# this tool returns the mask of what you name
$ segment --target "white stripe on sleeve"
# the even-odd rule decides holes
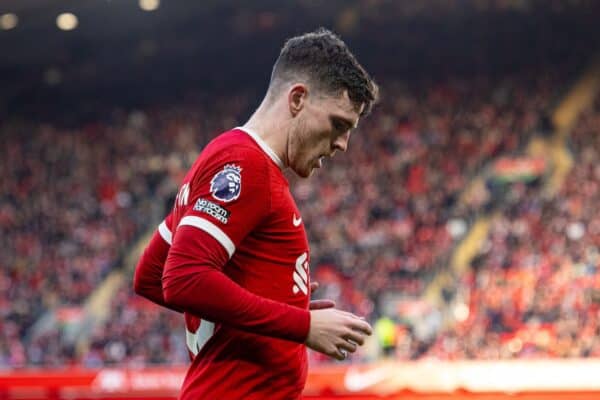
[[[228,254],[230,259],[235,251],[235,245],[227,235],[225,232],[224,232],[217,226],[211,222],[197,216],[185,216],[180,222],[178,226],[187,225],[196,227],[208,233],[214,238],[224,247]]]
[[[160,235],[165,241],[167,243],[170,245],[172,244],[172,233],[167,226],[165,221],[164,221],[159,225],[158,230]]]

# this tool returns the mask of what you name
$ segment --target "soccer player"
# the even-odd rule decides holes
[[[309,177],[315,168],[321,168],[323,159],[347,148],[351,131],[377,100],[378,88],[341,39],[327,30],[320,30],[287,40],[275,64],[265,98],[245,125],[223,133],[206,146],[184,179],[169,216],[159,227],[138,265],[134,281],[137,292],[166,307],[185,312],[188,348],[195,356],[183,383],[180,399],[300,399],[307,375],[306,346],[340,360],[356,350],[371,333],[371,327],[364,319],[326,304],[309,308],[311,289],[309,265],[310,253],[304,225],[282,170],[289,167],[301,177]]]

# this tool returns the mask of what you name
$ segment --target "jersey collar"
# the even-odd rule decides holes
[[[280,169],[284,169],[284,165],[281,160],[273,150],[256,132],[245,127],[238,127],[234,129],[240,130],[244,132],[250,136],[268,156],[277,164]]]

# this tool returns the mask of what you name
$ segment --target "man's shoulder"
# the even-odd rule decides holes
[[[207,181],[234,180],[242,181],[256,185],[264,185],[270,182],[270,162],[267,156],[247,133],[237,128],[220,134],[204,148],[192,169],[189,179],[192,183],[192,187]]]
[[[268,159],[264,153],[253,139],[247,133],[240,129],[234,128],[219,135],[209,143],[201,153],[201,157],[210,158],[214,158],[225,161],[228,158],[239,161],[245,160],[256,165],[266,163]]]

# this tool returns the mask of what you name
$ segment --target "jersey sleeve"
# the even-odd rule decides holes
[[[171,227],[173,217],[170,213],[165,220],[160,223],[157,230],[155,230],[149,243],[143,252],[135,268],[133,283],[135,292],[139,295],[146,298],[155,303],[177,311],[181,311],[165,303],[162,288],[162,278],[163,270],[172,241]]]
[[[159,225],[157,231],[161,238],[162,238],[164,242],[170,246],[172,243],[172,228],[173,216],[171,212]]]
[[[230,259],[239,243],[269,214],[271,203],[269,169],[266,158],[255,149],[247,148],[241,148],[229,155],[221,158],[208,173],[202,171],[195,176],[190,190],[192,194],[188,208],[181,219],[177,228],[183,226],[191,226],[206,232],[221,244]]]

